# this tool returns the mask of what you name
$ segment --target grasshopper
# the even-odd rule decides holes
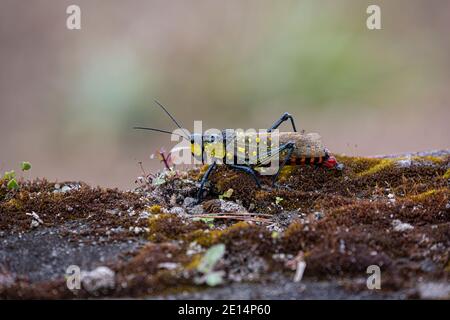
[[[203,200],[204,187],[214,169],[221,163],[235,170],[241,171],[250,175],[260,189],[262,184],[255,171],[266,166],[273,157],[279,157],[279,168],[272,178],[272,185],[277,186],[276,182],[283,167],[287,165],[307,165],[322,166],[330,169],[343,170],[343,164],[339,164],[335,158],[322,143],[320,135],[316,133],[310,133],[298,132],[292,115],[286,112],[263,133],[256,135],[248,134],[244,137],[234,134],[231,129],[224,130],[219,134],[188,134],[162,104],[155,100],[156,104],[168,115],[178,128],[182,130],[185,134],[178,134],[165,130],[147,127],[134,127],[134,129],[147,130],[178,135],[190,143],[192,155],[205,164],[207,157],[212,160],[200,181],[200,187],[197,194],[197,204]],[[249,162],[248,152],[239,157],[234,152],[230,157],[226,151],[230,144],[235,145],[237,149],[250,150],[250,143],[253,150],[259,150],[259,141],[270,141],[266,147],[267,152],[257,153],[255,161]],[[290,121],[292,128],[292,132],[278,132],[278,127],[286,121]],[[222,147],[223,152],[214,152],[210,150],[217,150],[217,143]],[[278,145],[270,145],[275,134]]]

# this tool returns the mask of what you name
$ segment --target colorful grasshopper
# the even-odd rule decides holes
[[[266,131],[267,137],[262,136],[261,133],[256,136],[247,135],[242,139],[235,134],[230,134],[230,130],[223,130],[221,134],[188,134],[179,124],[163,105],[155,101],[181,130],[186,133],[179,136],[189,141],[193,155],[203,163],[206,161],[205,152],[209,159],[213,158],[200,182],[200,188],[197,195],[197,203],[200,203],[203,197],[204,186],[208,179],[212,171],[216,168],[218,163],[222,163],[236,170],[243,171],[251,176],[260,189],[261,184],[255,170],[264,167],[276,155],[279,159],[279,166],[277,172],[273,175],[272,180],[274,186],[281,171],[285,165],[308,165],[323,166],[330,169],[335,169],[342,170],[343,164],[338,164],[335,158],[322,144],[320,135],[316,133],[309,133],[297,132],[293,117],[289,113],[285,113]],[[256,162],[248,162],[248,153],[244,158],[240,158],[234,153],[229,159],[226,152],[215,153],[214,155],[208,154],[208,150],[217,150],[217,143],[223,144],[223,150],[227,150],[227,145],[234,142],[237,149],[242,148],[249,151],[249,144],[253,142],[252,150],[259,150],[258,145],[261,141],[272,141],[275,133],[279,144],[273,147],[269,144],[266,148],[268,152],[257,154]],[[276,129],[284,122],[290,120],[292,126],[293,132],[272,132]],[[135,129],[149,130],[163,133],[174,134],[166,130],[144,127],[135,127]]]

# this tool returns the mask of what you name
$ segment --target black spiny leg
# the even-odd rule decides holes
[[[279,169],[275,175],[273,176],[272,181],[273,186],[275,186],[276,182],[281,171],[291,157],[295,147],[295,144],[292,142],[288,142],[280,148],[280,152],[284,150],[288,150],[284,160],[283,159],[283,163],[280,165]]]
[[[293,129],[294,132],[298,132],[297,131],[292,115],[286,112],[266,131],[270,132],[273,130],[278,128],[284,121],[290,120],[292,125]]]
[[[216,166],[216,162],[213,162],[208,168],[202,178],[200,184],[200,188],[197,195],[197,199],[196,204],[199,204],[201,201],[203,196],[203,192],[204,186],[208,179],[210,174],[214,170]]]
[[[242,171],[250,175],[254,180],[258,187],[259,188],[261,188],[261,184],[257,176],[256,175],[254,170],[250,167],[243,165],[237,165],[231,164],[230,167],[236,170]]]

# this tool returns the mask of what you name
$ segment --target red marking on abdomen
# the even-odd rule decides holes
[[[324,165],[328,167],[333,167],[333,161],[334,157],[330,158],[327,154],[325,157],[320,156],[311,158],[309,157],[300,157],[292,156],[287,163],[287,164],[294,165]],[[281,159],[280,159],[280,163],[281,163],[285,160]]]

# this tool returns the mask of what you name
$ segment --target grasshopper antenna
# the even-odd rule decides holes
[[[171,119],[176,125],[179,129],[180,129],[186,134],[185,138],[189,139],[189,135],[186,133],[185,128],[184,130],[176,120],[168,111],[159,101],[155,100],[154,101],[157,105],[163,109],[163,110]]]
[[[133,129],[140,130],[146,130],[158,132],[163,133],[172,134],[170,135],[174,134],[181,137],[186,140],[190,142],[190,140],[188,139],[183,135],[172,132],[165,130],[155,128],[145,127],[133,127]]]

